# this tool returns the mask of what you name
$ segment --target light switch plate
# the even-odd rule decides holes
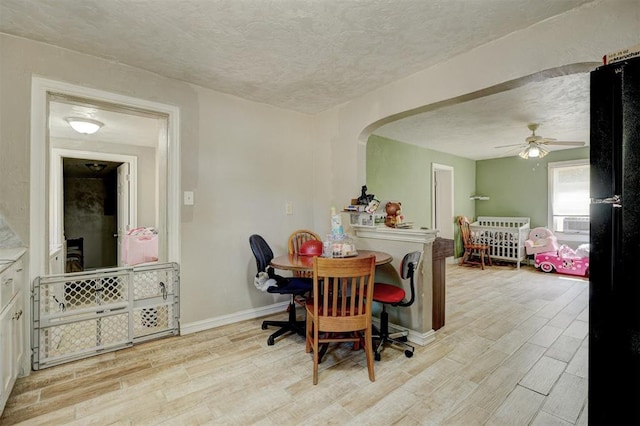
[[[194,203],[194,195],[193,191],[185,191],[184,194],[184,205],[193,205]]]

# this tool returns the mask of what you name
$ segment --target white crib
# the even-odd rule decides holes
[[[521,261],[526,260],[525,242],[528,237],[530,230],[530,218],[526,217],[499,217],[479,216],[476,221],[470,225],[472,237],[474,242],[481,243],[489,245],[489,254],[492,260],[496,260],[513,261],[517,263],[517,268],[520,268]]]

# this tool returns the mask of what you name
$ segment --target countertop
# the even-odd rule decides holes
[[[21,257],[26,251],[26,247],[18,247],[4,248],[0,247],[0,273],[7,269],[10,265]]]
[[[8,266],[12,264],[12,262],[10,261],[6,261],[0,260],[0,273],[2,273],[6,268],[7,270]]]
[[[0,261],[15,261],[21,257],[26,251],[26,247],[10,247],[8,248],[0,247]]]

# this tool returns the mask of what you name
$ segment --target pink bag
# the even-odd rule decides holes
[[[153,262],[158,260],[158,235],[154,228],[146,228],[142,227],[133,229],[123,236],[122,255],[123,264],[129,266],[149,262]]]

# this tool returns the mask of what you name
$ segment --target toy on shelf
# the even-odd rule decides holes
[[[528,239],[525,242],[525,250],[528,255],[540,253],[558,251],[557,237],[547,228],[541,227],[537,227],[532,229],[529,233]]]
[[[387,202],[385,206],[385,210],[386,214],[385,219],[385,225],[392,228],[412,228],[413,223],[409,222],[405,222],[400,202]]]
[[[588,276],[589,272],[589,244],[581,244],[576,251],[566,245],[562,244],[557,251],[544,252],[535,254],[535,267],[547,273],[555,271],[562,274],[582,276]]]

